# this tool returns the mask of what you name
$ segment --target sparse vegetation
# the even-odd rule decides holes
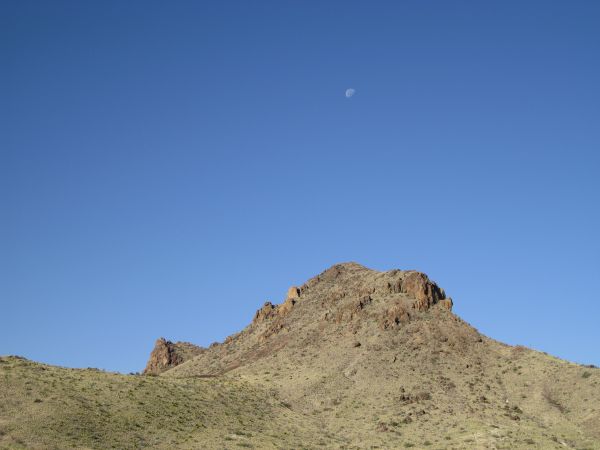
[[[232,436],[253,441],[258,448],[276,443],[284,447],[312,441],[310,433],[311,425],[290,417],[291,412],[281,407],[267,392],[243,382],[228,380],[200,379],[171,379],[122,375],[90,369],[77,370],[45,366],[19,358],[0,358],[0,448],[12,449],[20,447],[51,448],[80,447],[104,449],[149,448],[190,448],[230,440]],[[289,422],[299,423],[294,436],[277,436],[276,430]],[[245,446],[255,446],[248,442],[237,442]],[[272,436],[265,440],[267,433]],[[242,424],[248,428],[238,428]]]
[[[214,345],[157,376],[121,375],[93,369],[73,370],[37,364],[18,357],[0,358],[0,448],[180,449],[289,448],[366,448],[409,448],[600,449],[600,394],[595,369],[576,365],[521,347],[511,347],[485,338],[439,303],[410,309],[415,299],[402,291],[402,272],[378,273],[353,264],[335,267],[304,284],[286,314],[272,304],[269,317]],[[392,320],[399,310],[410,311],[410,319]]]

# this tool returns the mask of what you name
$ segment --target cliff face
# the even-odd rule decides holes
[[[147,375],[157,375],[182,363],[202,353],[205,349],[186,342],[180,342],[174,343],[161,337],[156,342],[143,373]]]

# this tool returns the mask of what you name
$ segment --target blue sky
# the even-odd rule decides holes
[[[18,354],[40,361],[74,367],[95,367],[126,372],[141,370],[158,336],[207,345],[243,328],[264,300],[281,301],[289,285],[298,284],[337,262],[354,260],[374,269],[419,269],[438,282],[455,299],[455,312],[489,336],[513,344],[523,344],[577,362],[599,365],[600,181],[600,3],[551,1],[261,2],[80,2],[4,1],[0,6],[0,354]],[[343,94],[348,87],[357,91],[350,99]]]

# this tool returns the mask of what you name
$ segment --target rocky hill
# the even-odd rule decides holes
[[[440,448],[532,448],[598,448],[600,440],[600,374],[597,370],[576,365],[521,347],[507,346],[484,336],[451,312],[453,302],[440,287],[423,273],[397,270],[377,273],[353,262],[332,267],[298,287],[291,287],[281,305],[266,303],[257,311],[251,325],[192,359],[163,373],[163,377],[211,376],[248,381],[255,385],[274,390],[279,398],[295,412],[318,418],[323,433],[338,437],[349,448],[371,445],[383,448],[395,448],[405,445]]]
[[[302,285],[291,287],[280,304],[264,303],[245,329],[208,348],[158,339],[144,373],[157,376],[129,376],[54,368],[16,359],[3,359],[0,369],[0,446],[10,447],[21,442],[24,447],[55,448],[277,448],[483,448],[600,449],[600,369],[573,364],[523,347],[511,347],[486,337],[452,313],[453,300],[422,272],[394,270],[379,273],[352,262],[333,266]]]

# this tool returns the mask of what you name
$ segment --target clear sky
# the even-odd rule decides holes
[[[0,5],[0,352],[66,366],[95,367],[126,372],[141,370],[158,336],[207,345],[243,328],[266,299],[281,302],[289,285],[300,283],[337,262],[353,260],[376,269],[416,269],[426,272],[455,299],[455,312],[488,336],[513,344],[523,344],[577,362],[600,365],[600,1],[365,1],[63,2],[6,0]]]

